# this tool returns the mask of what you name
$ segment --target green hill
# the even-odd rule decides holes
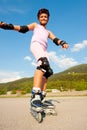
[[[78,65],[70,68],[60,73],[55,74],[50,77],[48,81],[48,85],[47,88],[50,89],[59,89],[60,91],[72,89],[79,90],[87,90],[87,64],[80,64],[82,65]],[[23,94],[31,92],[33,82],[33,78],[25,78],[11,82],[7,83],[4,83],[0,84],[0,94],[6,93],[8,91],[13,91],[13,93],[18,90],[22,91]]]
[[[70,68],[60,73],[64,74],[75,73],[87,73],[87,64],[80,64],[82,65],[78,65]]]
[[[49,78],[49,81],[48,88],[55,88],[61,90],[70,90],[68,89],[72,90],[70,89],[81,90],[87,90],[87,64],[80,64],[82,65],[78,65],[70,68],[62,72],[55,74]]]
[[[55,75],[51,76],[50,80],[55,80],[55,79],[59,80],[63,80],[63,81],[67,80],[72,81],[81,81],[83,78],[86,82],[87,80],[87,75],[86,77],[87,73],[87,64],[83,64],[75,66],[74,66],[62,72],[54,74]]]

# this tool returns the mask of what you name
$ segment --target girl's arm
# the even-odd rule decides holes
[[[7,30],[15,30],[22,33],[26,33],[27,31],[32,30],[35,28],[37,24],[35,23],[34,23],[27,25],[20,26],[18,25],[9,24],[2,22],[0,22],[0,28]]]
[[[34,30],[34,29],[37,25],[37,23],[31,23],[31,24],[20,26],[14,25],[14,30],[24,33],[30,30]]]
[[[20,30],[20,26],[11,24],[8,24],[4,22],[0,22],[0,28],[7,30],[14,30],[19,31]]]
[[[53,40],[57,37],[51,32],[49,33],[49,37],[52,41]],[[59,45],[61,40],[59,39],[57,44]]]
[[[49,38],[57,45],[61,45],[63,47],[61,48],[66,48],[66,50],[69,46],[67,45],[69,44],[65,42],[67,41],[64,41],[58,38],[51,32],[49,34]]]
[[[14,30],[18,31],[22,33],[25,33],[30,30],[34,30],[34,28],[38,25],[35,23],[31,23],[31,24],[20,26],[14,25]]]

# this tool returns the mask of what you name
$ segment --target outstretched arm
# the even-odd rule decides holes
[[[69,46],[67,42],[66,44],[66,41],[64,41],[58,38],[51,32],[50,31],[49,37],[52,41],[53,39],[53,42],[57,45],[61,45],[63,47],[61,48],[66,48],[66,50]]]
[[[0,22],[0,28],[7,30],[15,30],[22,33],[25,33],[30,30],[33,30],[36,25],[36,23],[34,23],[27,25],[20,26],[18,25],[8,24],[4,22]]]

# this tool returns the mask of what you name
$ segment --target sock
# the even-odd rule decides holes
[[[36,93],[39,93],[37,92],[41,93],[41,89],[37,87],[33,87],[32,91]]]
[[[46,96],[46,91],[42,91],[42,95]]]
[[[37,100],[41,100],[41,95],[41,89],[37,87],[33,87],[32,90],[32,101]],[[40,94],[36,94],[35,93],[40,93]],[[34,94],[36,95],[34,97]]]

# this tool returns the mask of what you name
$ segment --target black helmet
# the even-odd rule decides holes
[[[40,15],[40,14],[45,13],[48,15],[49,18],[50,14],[48,10],[44,8],[43,8],[39,10],[37,14],[38,19]]]

